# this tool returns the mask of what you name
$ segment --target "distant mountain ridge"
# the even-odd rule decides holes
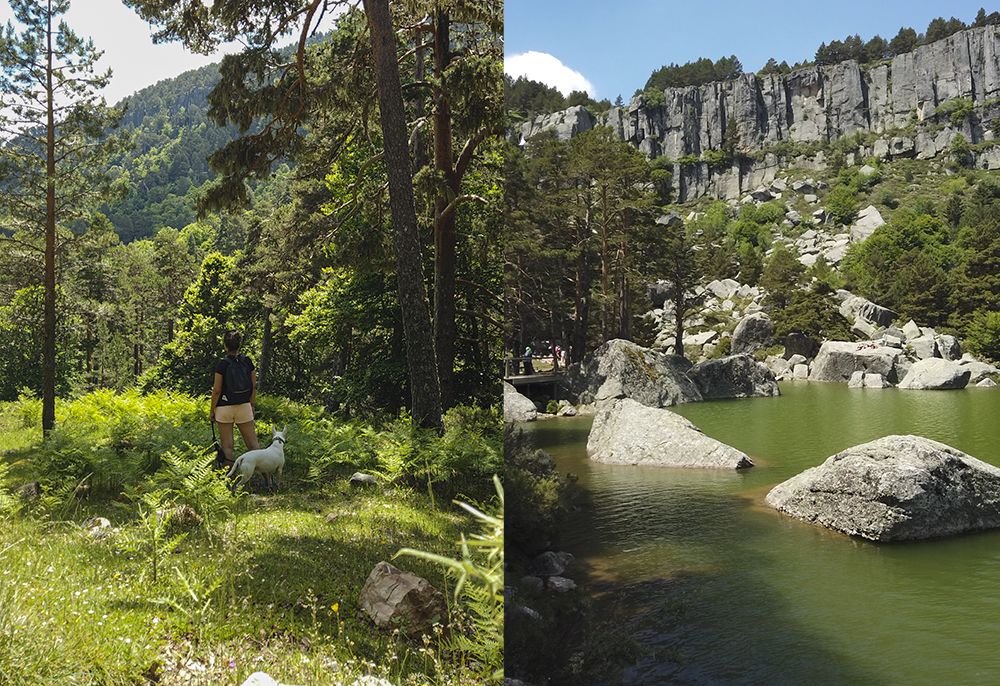
[[[881,145],[871,144],[865,152],[890,157],[932,157],[946,151],[955,134],[960,132],[971,145],[995,141],[994,122],[1000,123],[1000,31],[995,25],[965,30],[872,67],[851,60],[832,65],[803,68],[787,74],[745,74],[734,80],[664,90],[666,105],[648,107],[642,94],[635,96],[627,107],[614,107],[597,118],[581,107],[525,121],[515,135],[522,142],[550,128],[563,140],[601,124],[610,126],[617,136],[643,152],[650,159],[665,156],[676,162],[674,173],[680,201],[707,195],[731,199],[751,190],[777,162],[765,153],[811,155],[811,164],[822,165],[822,146],[859,133],[883,138]],[[721,149],[734,130],[737,155],[724,168],[701,159],[705,151]],[[989,149],[977,151],[979,167],[1000,168],[1000,155]],[[961,110],[960,122],[951,115]]]

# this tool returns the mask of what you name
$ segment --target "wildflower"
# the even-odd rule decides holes
[[[331,610],[336,613],[340,612],[339,611],[339,603],[335,603],[331,606]]]

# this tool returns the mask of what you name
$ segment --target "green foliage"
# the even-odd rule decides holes
[[[441,437],[414,428],[408,419],[395,420],[379,430],[356,421],[346,422],[319,415],[304,417],[298,421],[300,427],[286,448],[286,461],[298,460],[309,467],[305,479],[313,483],[324,483],[339,474],[362,470],[374,472],[386,483],[406,481],[413,485],[434,488],[445,496],[460,492],[476,494],[487,476],[502,469],[503,459],[498,428],[500,421],[494,410],[457,405],[445,414],[445,433]],[[277,417],[278,424],[286,421]]]
[[[230,321],[230,313],[234,298],[232,260],[218,253],[212,253],[205,258],[199,275],[184,294],[175,339],[162,348],[159,363],[148,371],[140,381],[140,386],[144,391],[169,390],[197,394],[212,390],[216,363],[225,354],[222,344],[222,335],[230,328],[246,328]],[[244,351],[248,341],[244,338]]]
[[[302,397],[346,405],[352,412],[370,415],[383,409],[404,406],[407,398],[407,371],[401,317],[399,312],[394,276],[383,273],[360,273],[347,270],[325,270],[321,283],[299,296],[300,313],[292,315],[286,320],[291,341],[305,350],[314,351],[307,357],[306,366],[310,373],[308,382],[299,389]]]
[[[1000,360],[1000,312],[979,310],[975,313],[965,342],[968,350],[978,357],[983,357],[995,361]]]
[[[793,293],[786,308],[776,308],[772,313],[772,320],[776,339],[783,339],[791,333],[802,333],[818,343],[824,340],[851,340],[850,323],[840,314],[838,304],[833,297],[830,287],[820,281],[807,291],[799,290]]]
[[[956,128],[961,128],[966,118],[975,113],[975,106],[971,98],[958,97],[947,101],[938,106],[935,110],[935,115],[941,117],[948,117],[952,126]]]
[[[950,147],[950,153],[955,163],[961,167],[967,167],[972,163],[971,150],[968,141],[962,133],[959,132],[955,134]]]
[[[174,506],[185,505],[190,507],[210,526],[227,518],[231,513],[235,501],[216,467],[216,452],[184,442],[183,447],[177,446],[167,450],[162,457],[162,466],[145,483],[145,488],[152,492],[162,493]]]
[[[722,57],[714,63],[706,58],[701,58],[694,62],[690,62],[680,65],[672,63],[653,72],[647,81],[644,91],[657,90],[661,92],[666,88],[703,85],[715,81],[731,80],[739,77],[743,71],[742,63],[733,55],[729,57]]]
[[[160,563],[163,557],[169,555],[187,536],[186,532],[167,537],[167,526],[173,511],[173,504],[168,498],[167,489],[153,492],[131,492],[127,494],[136,504],[138,515],[137,526],[118,539],[118,544],[124,551],[142,554],[150,564],[151,580],[152,585],[157,585]]]
[[[504,492],[499,478],[494,475],[493,480],[499,502],[499,513],[491,516],[466,503],[457,503],[481,522],[482,533],[472,535],[470,541],[462,534],[460,542],[461,559],[457,560],[433,553],[407,548],[400,549],[395,556],[407,555],[429,560],[442,566],[457,579],[454,595],[457,604],[462,597],[467,602],[473,621],[472,631],[467,635],[460,632],[453,634],[449,642],[451,649],[468,655],[482,665],[481,677],[490,683],[503,683],[504,607],[503,589],[504,579]]]
[[[32,477],[51,487],[65,483],[76,484],[88,478],[91,489],[117,492],[124,486],[137,483],[144,475],[151,474],[158,469],[162,456],[171,449],[200,434],[209,442],[210,434],[207,425],[207,400],[200,401],[170,393],[159,393],[143,396],[133,391],[118,395],[111,391],[99,391],[57,408],[57,425],[46,442],[34,450],[31,461]]]
[[[771,74],[775,74],[782,75],[790,73],[791,69],[785,60],[779,64],[775,58],[769,58],[764,67],[758,72],[758,76],[763,76]]]
[[[833,188],[828,195],[826,199],[826,210],[831,217],[839,224],[846,225],[852,223],[856,217],[857,213],[857,204],[855,192],[849,185],[841,184]]]
[[[515,112],[520,118],[530,119],[538,115],[560,111],[566,108],[566,101],[560,92],[554,88],[522,76],[515,80],[505,73],[504,78],[504,94],[505,108],[509,111]]]
[[[785,308],[799,288],[805,269],[804,265],[798,260],[797,254],[788,250],[783,244],[778,243],[762,272],[759,285],[768,292],[767,301],[773,303],[777,309]]]
[[[731,352],[732,337],[726,336],[717,343],[711,355],[711,359],[716,359],[728,356]]]

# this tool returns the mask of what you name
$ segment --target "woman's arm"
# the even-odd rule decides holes
[[[221,396],[222,380],[221,374],[215,372],[214,377],[214,383],[212,391],[210,411],[210,422],[214,422],[217,404]]]
[[[252,390],[250,400],[250,402],[252,409],[255,409],[256,385],[256,369],[252,369],[251,372]]]

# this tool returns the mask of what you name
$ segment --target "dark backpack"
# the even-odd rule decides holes
[[[232,401],[234,395],[245,395],[250,393],[253,389],[249,361],[245,356],[238,355],[231,360],[226,372],[225,380],[226,384],[227,398]]]

